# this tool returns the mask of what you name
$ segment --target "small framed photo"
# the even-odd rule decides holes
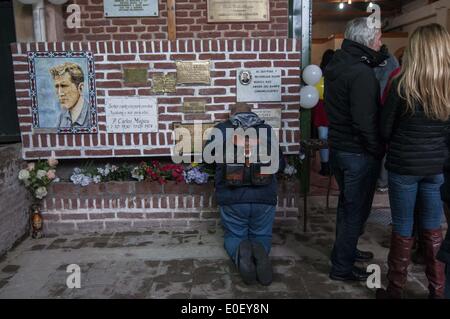
[[[242,70],[239,74],[239,80],[242,85],[247,85],[251,84],[252,80],[252,75],[251,71],[247,70]]]
[[[96,133],[98,129],[97,124],[97,115],[94,58],[92,52],[73,52],[69,51],[61,52],[50,51],[52,52],[28,52],[28,59],[30,79],[30,91],[32,103],[33,128],[37,131],[42,130],[55,131],[59,133]]]

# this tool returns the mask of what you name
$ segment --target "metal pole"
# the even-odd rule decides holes
[[[35,41],[38,42],[46,42],[46,32],[45,15],[45,11],[44,0],[40,0],[33,4],[33,22]]]

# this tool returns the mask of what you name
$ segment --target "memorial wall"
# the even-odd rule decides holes
[[[53,43],[27,43],[11,44],[24,160],[50,157],[69,158],[171,156],[174,145],[174,128],[181,127],[191,129],[194,122],[201,121],[205,129],[228,118],[231,105],[237,102],[248,102],[265,119],[280,131],[281,146],[288,155],[299,151],[300,41],[287,38],[287,1],[253,0],[243,5],[236,1],[196,0],[176,1],[176,41],[166,40],[168,23],[166,3],[149,0],[113,0],[108,2],[101,0],[76,0],[82,9],[81,28],[66,30],[66,41]],[[272,33],[258,37],[258,31],[266,29]],[[272,30],[274,26],[284,31],[278,33]],[[150,24],[160,29],[154,31]]]

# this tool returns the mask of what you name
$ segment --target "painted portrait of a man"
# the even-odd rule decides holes
[[[35,130],[55,130],[59,133],[92,133],[97,131],[97,117],[94,62],[92,54],[87,52],[29,52],[29,63],[33,118],[33,126]]]
[[[84,74],[82,68],[76,63],[67,62],[49,69],[53,78],[56,94],[59,100],[62,111],[60,115],[58,127],[63,128],[76,126],[87,127],[89,124],[89,105],[85,101],[83,92],[84,88]]]

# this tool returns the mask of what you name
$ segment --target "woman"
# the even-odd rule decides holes
[[[405,54],[401,72],[394,80],[381,116],[381,135],[389,144],[386,166],[389,174],[389,196],[392,213],[393,229],[388,260],[388,290],[377,290],[377,298],[401,298],[407,277],[407,268],[410,261],[413,239],[414,207],[417,199],[421,207],[420,226],[424,242],[426,267],[425,272],[429,282],[429,298],[442,298],[444,294],[445,277],[443,264],[435,258],[442,241],[441,223],[443,214],[443,206],[440,196],[440,188],[444,181],[443,166],[448,154],[446,143],[446,131],[450,126],[450,34],[439,24],[431,24],[419,28],[412,34]]]
[[[321,98],[316,106],[313,110],[313,123],[318,131],[318,135],[319,139],[324,140],[328,140],[328,130],[329,122],[325,111],[323,97],[322,95]],[[322,149],[319,151],[321,162],[321,169],[318,173],[323,176],[330,176],[329,159],[329,149]],[[326,67],[333,57],[335,51],[329,49],[324,52],[320,66],[320,67],[324,73]]]

